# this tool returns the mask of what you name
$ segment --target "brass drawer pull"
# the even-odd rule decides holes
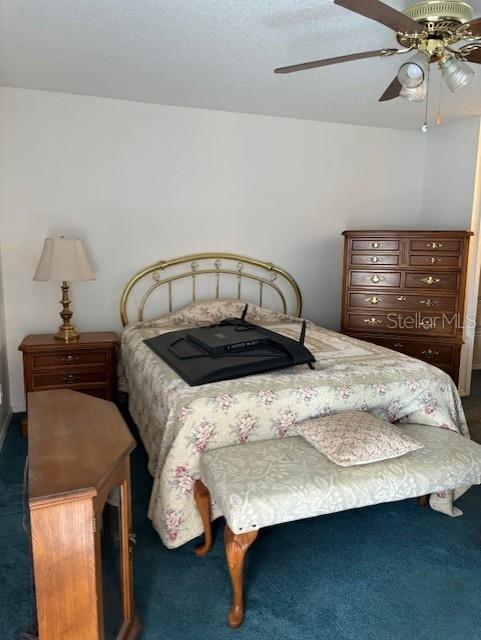
[[[63,362],[72,363],[79,360],[79,358],[80,357],[69,354],[61,358]]]
[[[377,249],[382,247],[383,246],[382,243],[381,243],[377,241],[373,241],[375,242],[371,242],[370,245],[373,249]]]
[[[406,301],[406,296],[402,295],[401,295],[397,297],[397,300],[400,301]]]
[[[374,256],[370,257],[370,262],[373,263],[378,263],[380,262],[380,258],[377,256]]]
[[[63,377],[62,380],[64,382],[71,384],[78,382],[80,379],[80,377],[76,375],[70,374],[68,375]]]
[[[440,278],[434,278],[431,276],[427,276],[429,277],[422,278],[421,281],[429,285],[435,284],[441,282]]]
[[[420,304],[424,304],[427,307],[432,307],[437,305],[439,301],[428,298],[426,299],[420,300]]]
[[[375,296],[373,296],[365,299],[366,302],[370,302],[373,305],[375,305],[384,300]]]
[[[442,258],[430,257],[432,258],[426,258],[426,260],[425,261],[430,263],[433,264],[442,262]]]
[[[423,329],[427,330],[435,328],[435,323],[436,325],[435,319],[431,318],[423,318],[420,323]]]
[[[403,346],[403,344],[398,342],[396,344],[395,342],[393,346],[396,348],[402,348]]]
[[[424,350],[420,353],[427,358],[430,359],[440,354],[439,353],[439,352],[435,350],[433,350],[429,348],[430,349]]]
[[[377,275],[375,275],[368,277],[368,281],[369,279],[372,283],[376,284],[380,282],[385,280],[385,277],[381,276],[380,276],[376,274]]]
[[[441,243],[436,242],[432,242],[426,244],[427,247],[432,249],[435,250],[439,249],[443,247],[443,244]]]
[[[366,318],[368,319],[364,319],[364,323],[369,325],[370,326],[375,326],[382,325],[383,323],[383,321],[375,318]]]

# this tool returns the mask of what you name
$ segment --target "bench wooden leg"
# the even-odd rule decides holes
[[[417,499],[418,505],[421,507],[426,507],[428,504],[430,495],[425,495],[423,496],[419,496]]]
[[[258,534],[258,530],[235,535],[226,523],[225,532],[225,550],[227,562],[232,584],[232,605],[228,615],[228,623],[230,627],[235,628],[239,627],[242,623],[244,618],[243,584],[243,571],[245,555],[249,547],[255,540]]]
[[[204,556],[208,554],[212,546],[212,530],[211,519],[210,494],[208,489],[201,480],[197,480],[194,485],[194,497],[204,528],[204,543],[196,547],[195,552],[198,556]]]

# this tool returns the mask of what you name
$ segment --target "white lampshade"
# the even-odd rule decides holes
[[[65,281],[69,282],[78,281],[95,280],[95,275],[87,257],[81,240],[62,236],[58,237],[50,238],[45,239],[44,245],[38,266],[33,279],[37,281],[56,281],[60,282]]]

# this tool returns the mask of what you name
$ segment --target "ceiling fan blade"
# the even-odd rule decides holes
[[[402,88],[402,84],[401,84],[396,76],[394,79],[379,99],[379,102],[391,100],[398,97]]]
[[[463,54],[463,60],[465,60],[472,63],[476,63],[481,64],[481,48],[477,48],[472,50],[465,54]]]
[[[273,71],[276,73],[290,73],[325,66],[366,58],[392,55],[398,51],[395,49],[384,49],[380,50],[376,50],[330,58],[309,62],[288,66],[277,68]]]
[[[471,31],[473,35],[477,37],[477,36],[481,37],[481,17],[479,18],[473,19],[473,20],[469,22],[470,31]]]
[[[366,17],[381,23],[397,32],[416,33],[421,33],[423,30],[423,26],[402,13],[378,0],[334,0],[334,3]]]

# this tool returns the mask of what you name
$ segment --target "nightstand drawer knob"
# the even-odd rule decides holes
[[[62,378],[63,382],[65,382],[71,384],[78,382],[80,379],[80,377],[72,374],[68,374],[70,375],[65,376]]]
[[[69,363],[71,363],[75,362],[79,360],[79,358],[80,357],[69,354],[63,357],[62,356],[62,361]]]

